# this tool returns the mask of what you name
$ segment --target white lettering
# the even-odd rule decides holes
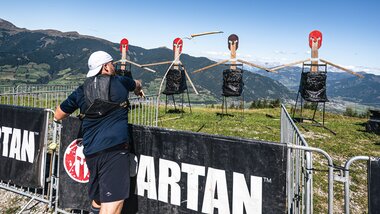
[[[256,214],[262,213],[262,177],[252,176],[250,178],[250,192],[249,192],[244,175],[244,174],[233,172],[233,204],[232,213],[243,213],[244,205],[247,213],[251,213]]]
[[[184,172],[188,174],[187,179],[187,208],[193,210],[198,211],[198,202],[199,182],[199,176],[204,176],[205,174],[205,167],[203,166],[199,166],[190,164],[182,163],[181,168],[182,168],[182,172]]]
[[[179,165],[173,161],[166,160],[162,159],[159,159],[159,186],[158,190],[159,192],[158,196],[158,200],[168,203],[168,188],[170,185],[170,189],[171,195],[170,194],[171,204],[172,204],[180,206],[181,194],[181,189],[178,183],[180,181],[181,175],[181,171]]]
[[[3,149],[2,154],[4,157],[8,157],[8,150],[9,136],[12,132],[12,128],[6,127],[3,126],[2,129],[2,133],[4,133],[3,138]]]
[[[35,132],[24,130],[22,131],[21,129],[6,127],[3,126],[0,130],[0,133],[4,133],[3,138],[2,145],[2,156],[12,158],[14,159],[32,163],[34,162],[35,150]],[[10,138],[10,143],[9,141]]]
[[[27,161],[27,156],[29,162],[32,163],[34,162],[35,146],[35,133],[31,131],[29,132],[25,130],[24,131],[22,144],[21,151],[21,160],[23,161]]]
[[[202,212],[207,213],[213,213],[214,208],[218,209],[218,213],[223,214],[230,214],[228,195],[226,178],[224,170],[215,169],[210,167],[208,169],[206,181],[204,197],[202,207]]]
[[[200,186],[200,176],[205,176],[206,167],[202,166],[184,163],[179,164],[173,161],[163,159],[159,159],[158,170],[158,192],[156,187],[155,164],[154,157],[142,155],[140,157],[137,178],[137,194],[141,196],[145,197],[146,192],[149,199],[157,200],[157,193],[158,195],[158,200],[166,203],[170,203],[174,205],[181,206],[181,201],[187,201],[187,209],[199,211],[199,193],[204,194],[201,210],[202,213],[213,213],[215,211],[221,214],[228,214],[257,213],[262,214],[262,200],[263,178],[256,176],[250,176],[250,180],[248,184],[243,173],[232,172],[232,189],[230,186],[230,197],[228,193],[226,171],[209,167],[207,173],[204,186]],[[181,198],[181,192],[185,188],[180,186],[181,176],[181,172],[187,173],[187,195],[185,200]],[[230,208],[229,199],[232,195],[232,206]]]
[[[18,160],[20,160],[20,156],[21,142],[21,130],[19,129],[14,128],[13,131],[10,145],[9,158],[14,158]]]
[[[157,198],[156,185],[155,168],[154,163],[154,159],[153,157],[141,155],[140,157],[138,173],[137,178],[137,185],[138,195],[139,195],[144,197],[145,189],[148,193],[148,198],[156,200]]]

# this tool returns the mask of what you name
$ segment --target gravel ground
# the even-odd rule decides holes
[[[0,213],[3,214],[11,214],[19,212],[24,205],[30,200],[30,198],[2,189],[0,189]],[[29,205],[27,209],[22,212],[24,214],[40,214],[51,213],[53,212],[49,212],[48,207],[47,205],[41,202],[36,201],[32,201]]]

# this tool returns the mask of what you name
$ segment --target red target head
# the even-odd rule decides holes
[[[127,39],[125,38],[123,38],[120,43],[120,52],[121,50],[121,53],[124,46],[127,52],[128,50],[128,43],[129,43]]]
[[[176,38],[175,40],[174,38],[173,45],[173,50],[175,53],[176,48],[179,48],[179,53],[183,52],[182,51],[183,41],[181,38]]]
[[[309,45],[311,49],[313,46],[313,44],[317,43],[317,48],[319,49],[321,47],[322,43],[322,33],[320,31],[316,30],[312,31],[309,35]]]
[[[229,50],[231,50],[231,46],[232,44],[236,44],[236,51],[238,48],[238,40],[239,40],[237,35],[235,34],[231,34],[228,38],[228,46]]]

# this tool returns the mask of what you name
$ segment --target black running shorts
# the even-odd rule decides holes
[[[90,173],[89,188],[89,196],[91,200],[96,200],[102,202],[111,202],[116,201],[123,200],[129,197],[130,184],[129,161],[129,154],[128,150],[118,150],[114,151],[104,152],[92,157],[86,158],[86,162]]]

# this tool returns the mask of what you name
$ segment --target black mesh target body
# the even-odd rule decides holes
[[[121,76],[125,76],[129,77],[133,79],[131,71],[127,70],[116,70],[116,74]]]
[[[130,63],[129,65],[124,65],[125,69],[121,69],[122,65],[118,63],[119,64],[115,64],[115,72],[116,74],[121,76],[125,76],[129,77],[133,79],[131,71],[131,67]]]
[[[370,117],[367,123],[366,124],[366,131],[369,132],[373,132],[377,134],[380,134],[380,110],[369,110],[370,114]]]
[[[300,92],[303,99],[307,101],[314,102],[326,102],[328,101],[326,93],[326,81],[327,77],[326,72],[302,72],[301,75],[301,79],[299,91]]]
[[[163,94],[169,95],[176,94],[180,94],[184,92],[187,88],[186,78],[184,70],[172,69],[170,69],[167,74],[166,79],[166,86],[164,92],[163,90]]]
[[[227,69],[223,71],[223,78],[222,95],[226,97],[235,96],[241,96],[243,89],[244,84],[243,81],[243,70],[238,69],[234,70],[230,69]]]

